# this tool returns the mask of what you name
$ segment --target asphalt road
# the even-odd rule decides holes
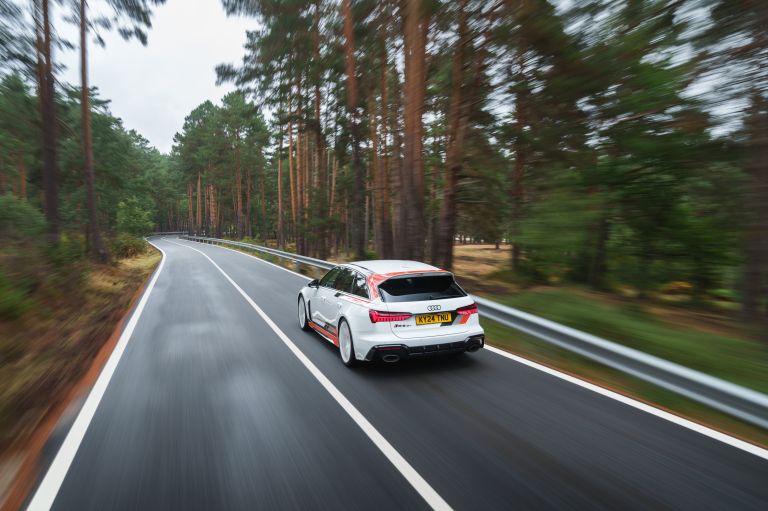
[[[154,241],[167,255],[130,338],[80,441],[72,450],[71,463],[59,463],[60,485],[46,476],[40,487],[55,497],[54,510],[373,509],[425,509],[447,505],[456,509],[768,509],[768,461],[764,458],[492,352],[394,365],[368,365],[350,371],[341,364],[336,349],[316,335],[299,330],[295,317],[296,295],[306,279],[249,256],[219,247],[172,239]]]

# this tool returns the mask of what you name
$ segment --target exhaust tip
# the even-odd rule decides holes
[[[400,360],[400,356],[395,354],[387,354],[382,357],[382,361],[389,363],[394,363],[399,361]]]

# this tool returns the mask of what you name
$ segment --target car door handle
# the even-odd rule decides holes
[[[340,292],[336,292],[334,296],[335,297],[339,298],[337,297],[341,296],[342,293]]]

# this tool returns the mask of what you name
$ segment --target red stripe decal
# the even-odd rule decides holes
[[[328,338],[338,347],[339,345],[338,337],[320,326],[313,322],[309,320],[309,326],[322,335],[326,336]]]

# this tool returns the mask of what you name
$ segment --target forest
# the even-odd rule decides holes
[[[123,351],[155,365],[118,380],[147,380],[122,389],[121,414],[148,418],[145,424],[186,424],[209,398],[181,387],[228,388],[235,367],[238,398],[214,407],[235,420],[253,405],[274,402],[238,399],[263,387],[270,369],[289,365],[265,356],[276,333],[307,368],[309,357],[269,320],[271,331],[249,329],[268,318],[254,300],[269,300],[277,282],[295,282],[279,292],[295,306],[299,280],[260,280],[255,260],[239,256],[252,298],[209,258],[252,307],[223,300],[220,288],[236,294],[210,266],[213,281],[148,238],[155,233],[176,233],[242,240],[337,262],[376,258],[421,260],[452,271],[467,292],[759,392],[768,393],[768,6],[766,0],[211,0],[229,16],[248,23],[241,50],[209,62],[210,85],[220,93],[178,97],[192,74],[179,33],[192,34],[216,47],[220,33],[200,35],[178,14],[162,30],[184,68],[140,75],[146,90],[129,91],[170,125],[161,152],[150,129],[120,119],[120,98],[91,72],[95,47],[146,45],[147,55],[161,26],[158,12],[174,1],[191,11],[204,2],[153,0],[0,0],[0,476],[0,508],[20,509],[37,482],[51,443],[105,374],[104,390]],[[766,432],[621,371],[493,320],[477,299],[489,349],[621,393],[706,425],[765,446]],[[495,381],[493,392],[505,392],[515,369],[468,356],[439,365],[409,366],[386,373],[429,383],[455,372],[465,381]],[[166,82],[165,101],[184,104],[171,124],[170,110],[145,99]],[[114,80],[138,75],[135,68],[115,58],[107,65]],[[179,446],[218,441],[219,424],[200,422],[202,438]],[[200,289],[189,302],[168,298],[171,279],[178,290]],[[162,396],[170,396],[181,415],[160,417]],[[191,242],[159,241],[196,258]],[[132,335],[146,302],[156,311]],[[145,461],[142,444],[121,445]],[[596,431],[613,425],[602,412]],[[189,483],[163,488],[178,495]],[[148,301],[156,281],[161,300]],[[284,310],[294,330],[296,309]],[[375,387],[388,384],[374,369]],[[322,383],[320,365],[309,371]],[[557,425],[559,415],[538,417]],[[3,504],[12,475],[15,487]]]
[[[79,248],[98,262],[109,262],[110,250],[103,238],[102,230],[114,237],[121,233],[131,236],[143,235],[154,229],[157,206],[174,193],[168,157],[158,151],[138,133],[125,127],[122,121],[110,113],[109,100],[99,97],[98,89],[88,86],[88,46],[92,37],[95,43],[104,43],[98,32],[115,28],[127,39],[136,38],[145,43],[151,5],[162,2],[106,2],[111,8],[111,16],[88,19],[87,1],[74,2],[54,11],[57,2],[35,1],[28,6],[4,0],[0,5],[0,177],[0,191],[3,195],[2,228],[6,236],[36,233],[41,223],[47,244],[55,249],[67,244]],[[80,56],[81,84],[62,83],[57,76],[61,66],[54,60],[55,50],[76,48]],[[71,8],[67,21],[78,24],[80,39],[77,45],[60,37],[53,24],[54,14],[63,15]]]
[[[59,46],[48,11],[57,3],[34,0],[31,22],[16,2],[3,1],[0,11],[0,189],[6,209],[43,212],[47,242],[53,247],[80,234],[85,255],[107,262],[121,233],[135,236],[157,230],[251,239],[321,258],[408,258],[453,268],[454,245],[466,242],[512,245],[508,273],[520,282],[549,284],[568,281],[604,290],[634,289],[640,296],[670,285],[686,286],[696,301],[713,296],[738,303],[746,317],[757,320],[768,316],[768,144],[766,3],[758,0],[457,0],[221,0],[227,14],[252,18],[254,30],[247,31],[242,62],[223,62],[217,69],[218,81],[237,87],[220,102],[205,101],[191,111],[176,135],[171,153],[163,155],[109,112],[109,102],[88,85],[87,40],[98,30],[112,29],[145,43],[151,9],[163,1],[105,2],[113,12],[109,19],[88,20],[85,1],[73,3],[73,18],[81,27],[82,84],[59,83],[52,48]]]

